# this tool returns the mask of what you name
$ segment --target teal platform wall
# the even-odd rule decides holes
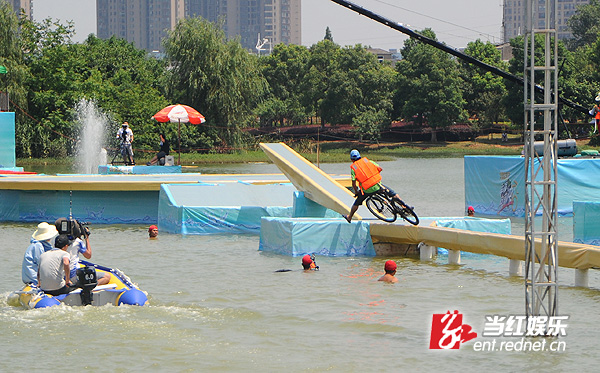
[[[15,144],[15,112],[0,112],[0,168],[10,169],[16,167]]]

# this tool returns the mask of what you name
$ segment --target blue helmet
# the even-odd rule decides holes
[[[361,156],[358,150],[354,149],[350,151],[350,157],[352,161],[355,161],[361,158]]]

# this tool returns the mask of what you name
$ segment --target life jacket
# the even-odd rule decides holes
[[[360,184],[361,189],[364,191],[370,188],[378,183],[382,180],[380,173],[380,169],[366,158],[362,158],[352,163],[351,168],[355,173],[356,180],[358,180]]]
[[[595,118],[596,120],[600,120],[600,109],[597,104],[594,108],[595,114]]]

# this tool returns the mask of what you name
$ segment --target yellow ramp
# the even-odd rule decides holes
[[[404,225],[370,222],[370,232],[374,243],[381,242],[409,244],[418,244],[422,242],[427,245],[445,248],[451,250],[458,250],[484,254],[491,254],[506,257],[510,259],[525,260],[525,244],[523,236],[509,235],[470,231],[452,228],[429,226],[420,226]],[[600,247],[596,246],[558,241],[558,265],[564,267],[582,269],[596,268],[600,267]],[[535,246],[538,251],[540,246],[539,240]]]
[[[354,196],[350,191],[296,152],[284,143],[262,143],[259,145],[272,161],[288,178],[298,190],[304,192],[306,197],[313,201],[341,214],[347,214],[354,201]],[[360,216],[356,214],[353,216],[360,220]]]

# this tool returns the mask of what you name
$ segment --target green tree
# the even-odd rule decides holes
[[[370,106],[362,106],[356,116],[352,119],[352,123],[358,136],[360,141],[361,141],[365,138],[378,142],[381,137],[382,124],[389,121],[389,113],[384,110],[378,110]]]
[[[173,101],[190,105],[203,113],[207,120],[207,124],[221,127],[220,135],[227,144],[235,147],[242,146],[242,133],[239,128],[255,123],[253,112],[264,96],[267,86],[266,81],[261,73],[257,57],[244,50],[238,40],[227,41],[224,33],[218,26],[200,18],[191,18],[180,21],[165,41],[165,49],[169,63],[168,95]],[[198,126],[198,131],[202,131],[203,127]]]
[[[361,44],[353,47],[347,47],[340,49],[336,56],[331,76],[329,78],[331,84],[322,103],[321,111],[325,120],[333,124],[344,124],[351,123],[353,118],[361,111],[368,111],[367,109],[361,110],[360,105],[377,111],[382,110],[386,112],[391,112],[392,106],[392,89],[394,72],[388,65],[380,64],[375,55],[369,52]]]
[[[306,66],[306,73],[302,88],[302,105],[307,109],[307,113],[312,114],[321,119],[321,125],[325,124],[323,117],[323,105],[327,92],[331,85],[331,76],[335,70],[335,66],[334,62],[340,49],[338,45],[328,40],[323,40],[310,47],[310,56]]]
[[[328,40],[332,42],[334,42],[332,34],[330,28],[327,26],[326,28],[325,35],[323,40]]]
[[[261,119],[261,124],[274,124],[278,122],[281,124],[285,121],[296,124],[300,122],[307,114],[300,102],[302,94],[301,87],[305,78],[307,61],[309,57],[309,52],[306,47],[295,45],[288,45],[280,44],[275,47],[273,51],[269,56],[261,57],[260,61],[262,72],[268,83],[270,93],[267,99],[259,105],[257,112]]]
[[[587,47],[580,48],[576,54],[568,50],[560,39],[557,46],[559,71],[558,82],[559,95],[575,102],[594,104],[592,101],[599,89],[598,83],[593,83],[594,69],[592,49]],[[507,115],[513,123],[522,125],[524,121],[523,94],[523,84],[505,81],[508,93],[504,99],[504,104]],[[523,76],[523,47],[524,39],[520,35],[510,41],[513,51],[513,57],[509,62],[509,70],[513,75]],[[543,35],[537,34],[535,42],[535,56],[537,63],[542,63],[545,49],[545,40]],[[585,114],[577,110],[562,106],[561,114],[565,119],[578,120],[585,119]],[[539,73],[536,77],[536,83],[542,86],[544,85],[543,74]],[[536,100],[543,103],[543,97],[537,93]]]
[[[573,35],[573,37],[569,42],[569,47],[572,51],[582,46],[591,44],[597,40],[600,35],[600,2],[597,0],[590,0],[589,4],[578,5],[577,11],[568,19],[567,24]]]
[[[461,60],[460,69],[460,74],[463,80],[462,88],[463,96],[465,100],[465,108],[468,112],[470,117],[475,117],[480,124],[491,124],[500,120],[504,113],[503,98],[507,93],[503,78],[485,70]],[[484,43],[479,39],[474,42],[468,43],[464,53],[490,65],[494,66],[506,71],[508,70],[508,64],[502,61],[501,53],[494,45],[489,42]]]
[[[330,41],[324,40],[310,47],[310,56],[307,66],[307,72],[302,92],[304,96],[302,103],[306,106],[308,111],[314,111],[321,119],[321,123],[344,124],[353,123],[353,118],[362,113],[380,112],[388,114],[377,118],[386,117],[380,125],[388,124],[392,107],[392,89],[395,73],[389,65],[379,63],[374,55],[360,45],[342,48]]]
[[[40,22],[36,22],[23,17],[20,21],[20,35],[22,44],[22,48],[25,54],[25,58],[29,60],[40,57],[44,50],[62,45],[71,44],[74,33],[74,24],[70,20],[66,25],[57,20],[52,20],[50,17]]]
[[[432,129],[432,136],[431,141],[436,142],[437,138],[436,133],[437,129],[445,127],[458,120],[466,120],[465,104],[460,87],[461,80],[458,74],[457,62],[446,53],[413,39],[407,39],[402,50],[403,59],[396,64],[396,69],[399,75],[395,100],[398,113],[407,118],[417,117],[419,121],[426,120]],[[420,33],[435,40],[435,33],[430,29],[425,29]]]
[[[29,73],[27,67],[24,63],[19,34],[19,21],[11,6],[6,1],[0,1],[0,65],[6,67],[6,74],[0,74],[0,92],[7,93],[10,100],[11,110],[14,110],[16,114],[16,143],[17,155],[21,149],[27,146],[27,137],[28,133],[26,124],[28,120],[23,111],[27,111],[27,90],[25,86],[25,82]]]

